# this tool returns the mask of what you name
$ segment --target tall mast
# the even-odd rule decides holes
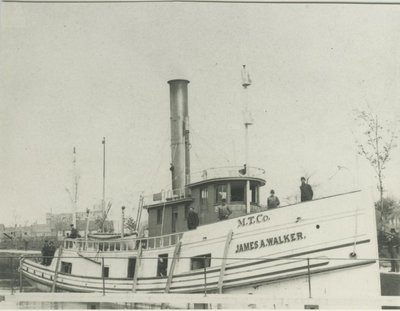
[[[103,147],[103,181],[102,198],[102,213],[104,216],[105,212],[105,163],[106,141],[104,136],[102,141]],[[103,226],[104,228],[104,225]]]
[[[75,229],[76,227],[76,216],[77,210],[78,192],[78,179],[76,165],[76,149],[74,146],[73,151],[73,161],[74,179],[74,189],[73,206],[72,221],[74,225]]]
[[[250,171],[249,150],[249,136],[248,134],[249,130],[249,126],[253,124],[253,119],[249,110],[248,105],[249,99],[248,88],[252,83],[248,72],[244,64],[241,72],[243,92],[244,110],[244,114],[245,136],[245,162],[246,168],[245,173],[248,178],[250,175]],[[250,182],[247,178],[246,183],[246,213],[251,213],[250,207],[251,197]]]

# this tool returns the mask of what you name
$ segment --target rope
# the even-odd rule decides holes
[[[231,163],[228,157],[223,153],[219,150],[218,150],[213,146],[209,144],[208,143],[206,139],[205,139],[199,134],[191,127],[190,127],[192,134],[199,138],[203,141],[204,141],[205,146],[210,148],[214,150],[215,152],[220,154],[228,164],[232,164]]]
[[[356,254],[356,248],[357,243],[356,243],[358,228],[358,214],[359,204],[359,200],[357,200],[356,205],[355,226],[355,230],[353,248],[353,253]],[[358,153],[356,150],[355,154],[356,168],[356,175],[355,177],[353,173],[353,184],[355,184],[359,185],[358,175],[359,173],[359,160]],[[354,133],[353,134],[354,136]]]

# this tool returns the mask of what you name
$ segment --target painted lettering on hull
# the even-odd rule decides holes
[[[273,237],[269,237],[264,239],[256,240],[237,244],[236,247],[235,253],[237,253],[254,250],[261,248],[273,246],[298,241],[305,239],[307,237],[301,232],[296,232],[294,233],[286,234]]]
[[[260,214],[256,216],[251,216],[239,218],[238,221],[238,228],[250,225],[252,225],[266,222],[270,220],[269,216],[264,214]]]

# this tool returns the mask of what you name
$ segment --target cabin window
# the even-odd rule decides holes
[[[211,263],[211,254],[206,254],[197,256],[191,258],[191,270],[202,269],[206,267],[210,267]]]
[[[163,209],[164,208],[160,207],[157,209],[157,224],[161,224],[162,223],[162,219]]]
[[[227,191],[227,185],[225,184],[221,184],[216,186],[215,201],[216,202],[218,203],[222,201],[222,199],[226,199]]]
[[[161,277],[165,277],[169,274],[167,273],[168,263],[168,254],[160,254],[158,257],[157,272],[157,276]]]
[[[61,271],[62,273],[71,274],[72,268],[72,263],[61,261]]]
[[[208,203],[208,188],[202,188],[200,191],[200,204],[204,206],[206,206]]]
[[[134,258],[128,258],[128,266],[127,277],[129,278],[133,278],[135,274],[136,260],[135,256]]]
[[[109,276],[109,267],[108,266],[104,266],[103,269],[103,277],[108,278]]]
[[[247,185],[243,182],[232,182],[230,186],[231,190],[231,202],[244,202],[245,200],[245,185]]]

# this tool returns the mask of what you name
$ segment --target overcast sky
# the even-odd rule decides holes
[[[1,165],[0,178],[1,211],[0,224],[44,222],[46,212],[69,212],[72,206],[66,188],[73,188],[72,151],[76,146],[79,175],[79,210],[84,210],[100,202],[102,194],[102,136],[107,140],[107,171],[106,200],[113,202],[113,217],[118,219],[121,204],[128,207],[128,214],[136,207],[140,191],[150,194],[170,186],[169,115],[169,79],[182,78],[189,79],[189,109],[191,125],[191,148],[192,171],[213,167],[244,164],[244,132],[243,128],[240,72],[242,64],[247,64],[252,80],[250,105],[255,121],[250,130],[250,165],[265,168],[267,184],[262,193],[263,204],[271,187],[281,199],[299,192],[300,177],[307,173],[312,174],[310,182],[315,185],[316,197],[363,187],[376,193],[374,174],[365,160],[356,156],[354,137],[359,129],[354,122],[353,109],[369,106],[384,119],[400,119],[400,6],[304,5],[167,3],[129,4],[33,4],[0,3],[0,62]],[[400,148],[396,148],[385,175],[385,183],[389,194],[400,197]],[[338,164],[348,169],[337,170]]]

